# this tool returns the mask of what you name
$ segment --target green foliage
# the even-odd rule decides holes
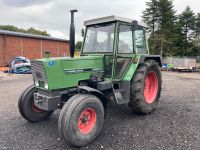
[[[186,37],[187,39],[188,33],[190,30],[194,30],[195,26],[195,15],[192,10],[191,10],[189,6],[187,6],[185,10],[179,15],[179,21],[182,28],[182,30]]]
[[[78,51],[80,51],[82,45],[82,41],[77,41],[75,45],[75,49]]]
[[[146,2],[147,7],[143,12],[143,17],[142,15],[143,21],[147,24],[148,28],[147,30],[150,34],[151,32],[151,34],[154,39],[154,34],[157,27],[158,19],[158,0],[151,0],[150,2]]]
[[[158,8],[159,13],[158,20],[159,24],[159,28],[161,29],[168,30],[171,32],[173,32],[174,28],[174,22],[176,18],[175,15],[176,11],[175,13],[173,6],[174,7],[172,3],[172,1],[168,0],[159,0],[159,4],[158,2],[159,8]]]
[[[143,11],[143,20],[149,27],[148,32],[150,32],[150,40],[149,38],[150,52],[152,54],[163,54],[161,55],[166,56],[170,55],[173,44],[173,39],[174,41],[175,37],[174,33],[175,27],[174,23],[176,19],[175,13],[172,2],[168,0],[150,0],[152,1],[146,3],[147,7],[145,11]],[[161,51],[162,49],[162,53]]]
[[[190,48],[189,46],[192,41],[194,37],[195,21],[195,15],[192,10],[191,10],[189,6],[187,6],[185,10],[179,15],[179,22],[181,26],[182,30],[182,32],[184,35],[184,41],[182,41],[184,44],[184,48],[183,55],[186,55],[187,53],[188,48]]]
[[[174,25],[175,25],[174,32],[175,37],[174,38],[172,51],[171,55],[176,56],[182,56],[183,54],[184,44],[183,40],[184,42],[184,34],[183,34],[181,25],[179,21],[177,20]]]
[[[33,27],[29,27],[31,28],[27,29],[27,33],[39,35],[50,36],[47,32],[48,31],[41,31],[33,28]]]
[[[174,23],[176,18],[175,13],[173,6],[172,1],[166,0],[159,0],[159,4],[158,2],[159,7],[158,11],[159,15],[158,20],[158,30],[156,31],[157,35],[158,38],[159,36],[160,42],[161,44],[162,42],[162,55],[164,56],[168,56],[172,53],[171,51],[173,46],[173,42],[175,38],[175,33],[174,35],[175,27]]]
[[[200,36],[200,13],[198,13],[196,18],[195,27],[196,35]]]
[[[199,52],[200,50],[200,13],[198,13],[196,17],[195,27],[194,31],[195,29],[195,37],[194,44],[198,49],[199,47]]]
[[[148,38],[149,43],[150,53],[153,54],[160,54],[163,56],[172,56],[170,55],[177,56],[195,56],[200,55],[200,13],[198,13],[196,17],[188,5],[186,8],[181,14],[177,15],[175,10],[174,9],[173,1],[171,0],[150,0],[150,1],[146,3],[147,8],[143,11],[143,15],[142,17],[144,22],[148,25],[149,39]]]
[[[19,28],[12,25],[2,25],[4,26],[0,26],[0,30],[5,30],[17,32],[27,33],[32,34],[39,35],[50,36],[50,34],[49,34],[45,31],[38,30],[33,28],[34,27],[30,27],[30,28],[26,30],[26,29]]]

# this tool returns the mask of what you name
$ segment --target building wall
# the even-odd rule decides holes
[[[17,56],[21,56],[20,45],[20,39],[19,37],[7,36],[6,37],[6,64],[9,64],[10,60],[16,57]]]
[[[51,55],[52,57],[56,57],[69,56],[69,42],[59,41],[50,40],[38,39],[22,37],[14,36],[6,36],[6,64],[8,65],[11,59],[12,59],[18,56],[23,56],[28,58],[31,60],[44,57],[44,51],[47,50],[51,50]],[[3,57],[4,59],[3,50],[3,35],[0,35],[0,66],[3,66]]]
[[[21,54],[25,57],[29,58],[31,60],[37,58],[41,58],[41,52],[40,41],[42,41],[38,39],[24,38],[23,36],[22,41],[22,50],[23,54]]]
[[[0,66],[3,65],[3,36],[0,35]]]

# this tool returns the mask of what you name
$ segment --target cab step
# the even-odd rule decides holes
[[[120,105],[128,103],[130,100],[130,83],[125,81],[122,81],[120,84],[120,88],[118,89],[113,89],[114,97],[117,103]]]

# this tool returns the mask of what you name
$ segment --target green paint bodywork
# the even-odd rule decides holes
[[[129,67],[125,73],[124,77],[123,78],[124,81],[131,81],[132,78],[138,66],[139,62],[138,60],[137,63],[131,63],[130,67]],[[139,61],[141,57],[141,55],[138,55],[136,57]]]
[[[96,56],[92,55],[94,56],[82,56],[78,58],[68,58],[64,57],[52,58],[38,59],[35,61],[42,61],[44,65],[45,71],[46,76],[48,81],[48,90],[52,90],[68,88],[77,86],[79,82],[80,81],[89,80],[92,74],[98,75],[98,77],[103,78],[104,74],[104,56],[102,55]],[[132,78],[138,65],[138,63],[133,63],[133,61],[132,60],[130,64],[127,68],[121,78],[121,80],[130,81]],[[116,80],[113,78],[106,78],[106,80]],[[44,83],[42,83],[40,87],[38,88],[44,88]],[[141,55],[136,56],[138,60],[140,59]],[[69,72],[72,71],[74,72]]]
[[[44,65],[45,71],[46,77],[47,75],[48,85],[48,90],[52,90],[66,88],[73,87],[77,86],[79,81],[86,80],[88,80],[90,77],[92,73],[98,73],[101,78],[103,75],[103,56],[81,56],[83,57],[75,58],[69,58],[63,57],[51,58],[39,59],[35,61],[42,61]],[[89,68],[89,70],[85,71],[72,73],[66,72],[66,70],[87,69]]]
[[[84,44],[85,38],[83,39],[83,43],[81,51],[81,56],[78,58],[68,58],[64,57],[48,58],[39,59],[35,60],[38,61],[42,62],[44,66],[44,70],[48,83],[48,87],[44,88],[44,84],[45,83],[39,84],[38,88],[42,88],[48,90],[55,90],[74,87],[78,85],[79,81],[89,80],[90,79],[92,74],[94,74],[101,78],[105,80],[116,81],[131,81],[132,78],[137,68],[142,57],[140,56],[149,55],[147,41],[146,42],[147,48],[146,46],[147,52],[147,54],[136,54],[135,52],[127,54],[118,54],[117,48],[118,50],[119,34],[119,25],[122,24],[126,24],[130,25],[130,23],[126,23],[118,21],[116,21],[115,24],[115,29],[113,47],[113,52],[110,54],[101,53],[97,54],[97,53],[84,54],[83,51]],[[115,69],[117,64],[116,61],[118,57],[123,58],[131,58],[131,60],[129,64],[119,79],[115,79]],[[105,64],[107,63],[107,62],[111,64],[111,68],[110,70],[111,76],[109,77],[104,77]],[[132,37],[133,36],[132,40],[133,40],[134,49],[136,49],[135,42],[135,35],[133,31]],[[109,56],[108,61],[105,56]],[[86,37],[87,31],[86,29],[85,37]],[[139,60],[136,63],[135,60]],[[42,82],[44,81],[39,81]]]

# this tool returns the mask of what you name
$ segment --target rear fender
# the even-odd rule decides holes
[[[161,68],[162,67],[161,58],[159,55],[141,55],[139,62],[139,64],[143,63],[148,60],[155,60],[158,64]]]
[[[159,55],[138,55],[135,60],[136,60],[135,62],[131,64],[123,79],[125,81],[131,81],[132,78],[139,65],[143,63],[148,60],[155,60],[158,64],[161,68],[162,67],[161,58]]]

